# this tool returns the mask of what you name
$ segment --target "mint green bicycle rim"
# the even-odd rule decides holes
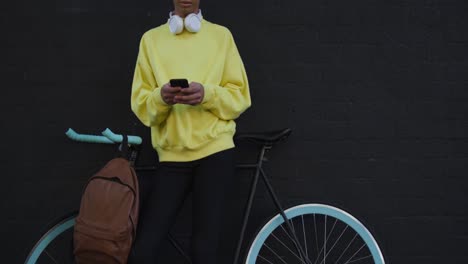
[[[373,260],[375,264],[385,264],[384,259],[381,251],[376,241],[369,231],[362,223],[350,214],[338,208],[332,206],[321,204],[302,204],[285,210],[285,214],[288,219],[303,215],[317,214],[318,215],[330,216],[341,221],[353,229],[361,238],[365,243],[372,256]],[[274,232],[277,227],[284,223],[283,217],[279,214],[277,214],[267,223],[263,227],[256,236],[249,249],[245,263],[248,264],[255,264],[259,256],[260,251],[268,237]]]
[[[25,264],[36,264],[37,261],[49,244],[62,233],[73,227],[75,223],[76,213],[73,214],[60,221],[47,231],[36,244],[33,248],[26,260]]]

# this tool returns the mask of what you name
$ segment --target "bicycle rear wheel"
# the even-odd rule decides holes
[[[42,236],[36,243],[26,259],[25,264],[52,264],[59,263],[63,264],[70,263],[74,263],[73,250],[73,228],[78,212],[75,211],[66,215],[65,215],[55,222]]]
[[[286,223],[280,214],[275,216],[258,232],[249,249],[245,264],[289,264],[296,263],[305,264],[309,263],[318,264],[334,263],[339,264],[385,264],[384,259],[376,240],[363,224],[350,214],[338,208],[321,204],[303,204],[285,210],[285,214],[290,222],[293,230],[308,260],[303,259],[295,248],[291,235],[287,232]]]

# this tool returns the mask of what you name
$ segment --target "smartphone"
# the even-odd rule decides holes
[[[189,86],[188,80],[186,79],[171,79],[170,82],[171,87],[175,87],[188,88]]]

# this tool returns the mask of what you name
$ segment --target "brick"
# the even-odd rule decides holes
[[[308,121],[312,122],[316,120],[321,121],[327,120],[328,121],[347,121],[350,119],[350,115],[351,103],[347,102],[316,102],[318,103],[313,102],[306,105],[304,104],[299,104],[296,110],[300,113],[308,113]]]
[[[363,121],[380,121],[378,120],[385,121],[391,121],[396,119],[403,118],[407,116],[407,109],[406,105],[402,103],[395,100],[378,100],[374,101],[361,101],[353,102],[351,106],[351,116],[352,120]]]
[[[447,173],[447,177],[450,178],[459,178],[461,179],[465,177],[467,172],[467,166],[466,166],[468,159],[466,158],[451,158],[451,159],[447,161],[447,168],[446,166]]]
[[[389,140],[383,140],[379,139],[371,140],[367,140],[359,140],[355,147],[354,153],[354,157],[361,158],[375,159],[382,158],[389,158],[395,156],[395,146],[393,141]]]
[[[352,132],[352,128],[349,122],[345,121],[327,120],[312,120],[305,124],[298,124],[295,128],[299,131],[295,134],[302,138],[309,139],[341,139],[350,138]]]
[[[468,43],[465,43],[450,43],[443,45],[432,47],[428,49],[428,56],[427,61],[432,63],[443,64],[466,63],[468,60]]]
[[[411,91],[406,92],[410,97],[411,101],[445,101],[448,105],[450,100],[458,100],[462,99],[458,94],[454,96],[454,90],[458,89],[460,85],[455,83],[451,83],[443,80],[439,81],[421,80],[422,81],[409,80],[406,84],[412,88]]]
[[[402,159],[411,158],[445,158],[450,156],[452,152],[452,148],[451,144],[449,140],[441,139],[428,139],[426,140],[408,139],[406,140],[400,140],[397,142],[395,142],[396,153],[394,154],[399,158],[404,158]]]
[[[355,150],[358,144],[354,141],[348,140],[338,140],[336,141],[325,142],[323,141],[309,141],[301,142],[301,144],[295,146],[296,154],[292,157],[299,158],[305,158],[318,160],[329,159],[343,159],[352,158]],[[293,147],[292,143],[290,147]]]
[[[271,77],[271,81],[276,84],[281,83],[298,84],[305,85],[299,82],[304,76],[308,76],[307,81],[319,80],[321,77],[321,69],[315,65],[311,64],[298,64],[290,65],[276,64],[274,65],[270,65]]]

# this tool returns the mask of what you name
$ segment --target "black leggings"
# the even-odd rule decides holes
[[[165,239],[186,199],[187,195],[192,191],[193,197],[191,256],[193,264],[217,264],[217,247],[219,240],[221,214],[227,189],[231,184],[234,174],[233,149],[229,149],[196,161],[186,162],[162,162],[154,178],[150,181],[149,192],[142,200],[135,244],[134,249],[130,257],[130,263],[144,264],[148,263],[155,264],[161,242]]]

